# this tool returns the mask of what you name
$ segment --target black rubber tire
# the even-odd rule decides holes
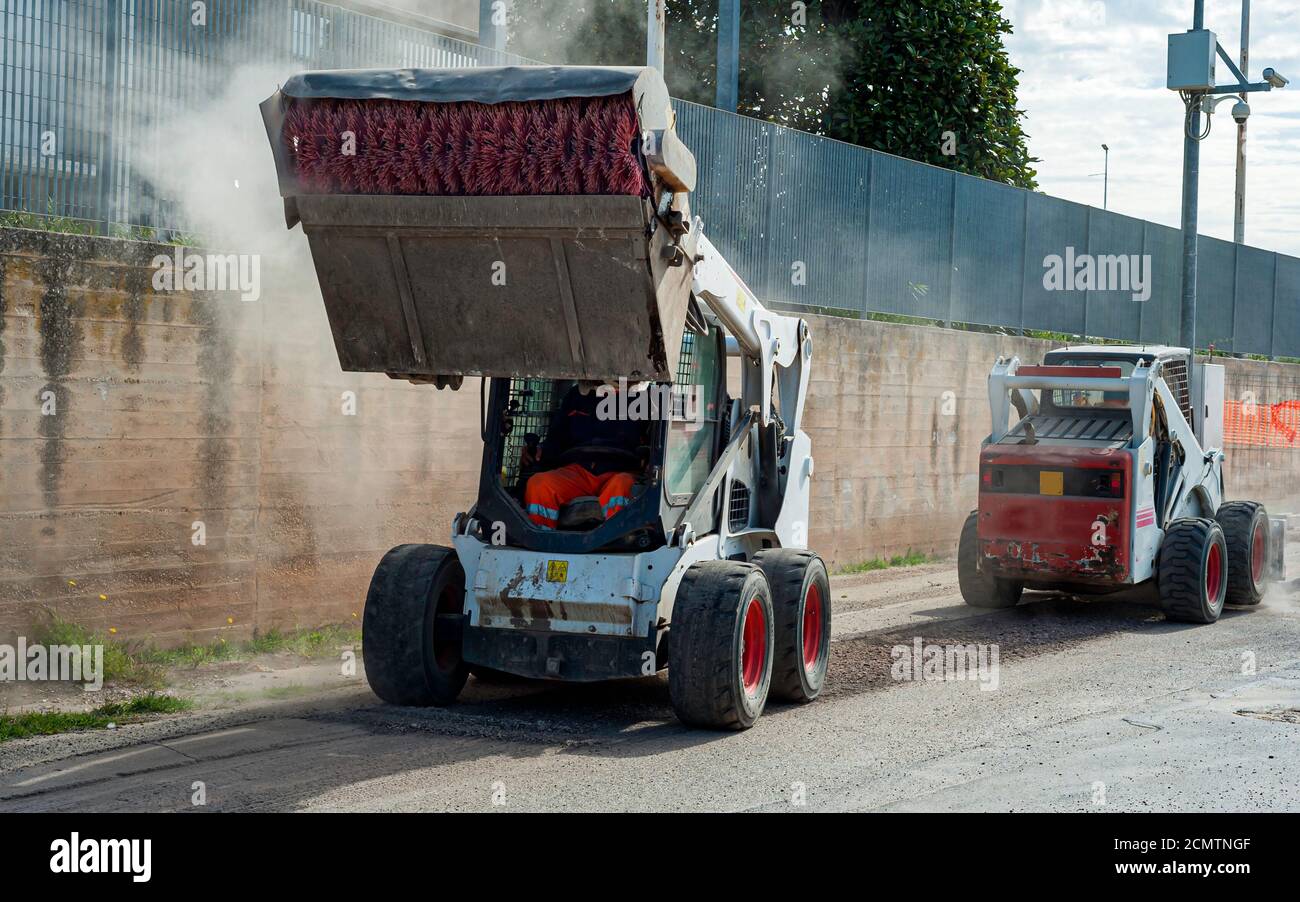
[[[765,706],[772,675],[774,621],[771,592],[762,569],[750,563],[730,561],[704,561],[691,566],[683,576],[676,595],[670,624],[672,653],[668,669],[670,697],[677,716],[684,724],[715,729],[746,729],[753,725]],[[766,622],[763,667],[752,692],[746,692],[742,681],[743,639],[750,600],[757,600]]]
[[[1227,603],[1238,605],[1257,605],[1266,591],[1269,556],[1269,524],[1266,510],[1261,504],[1249,501],[1233,501],[1220,506],[1215,517],[1223,531],[1227,550]],[[1262,557],[1259,577],[1255,576],[1253,554],[1257,538],[1261,545]]]
[[[1226,594],[1227,572],[1226,545],[1222,529],[1216,521],[1206,518],[1181,518],[1171,522],[1166,528],[1157,566],[1157,581],[1161,608],[1169,620],[1206,624],[1216,622],[1222,612]],[[1209,589],[1209,562],[1216,546],[1220,561],[1217,591],[1212,595]]]
[[[824,684],[828,665],[831,630],[831,600],[828,576],[824,563],[816,553],[806,550],[777,548],[759,551],[751,561],[762,568],[772,591],[775,625],[772,676],[769,697],[791,702],[806,703],[816,699]],[[816,643],[816,655],[812,668],[808,667],[805,658],[805,627],[811,627],[805,614],[813,587],[817,593],[817,608],[820,612],[817,636],[811,640]]]
[[[1014,607],[1020,600],[1023,593],[1023,582],[995,577],[980,568],[980,555],[978,539],[978,511],[972,511],[965,522],[959,539],[958,560],[959,589],[965,602],[974,607],[995,609]]]
[[[374,693],[389,704],[408,706],[450,705],[463,689],[468,673],[457,641],[438,641],[439,615],[458,615],[463,610],[465,574],[453,549],[431,545],[405,544],[391,549],[377,566],[369,590],[363,615],[363,652],[367,679]]]

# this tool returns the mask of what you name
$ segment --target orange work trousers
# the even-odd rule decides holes
[[[592,473],[580,464],[572,464],[540,473],[531,476],[525,486],[525,504],[529,520],[539,527],[552,529],[556,527],[560,507],[576,498],[587,496],[597,496],[604,516],[607,520],[631,502],[635,475],[627,472],[612,472],[598,475]]]

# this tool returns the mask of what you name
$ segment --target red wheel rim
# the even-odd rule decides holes
[[[1263,582],[1265,554],[1265,534],[1261,524],[1257,524],[1252,538],[1251,561],[1252,580],[1257,587]]]
[[[1222,577],[1222,558],[1219,545],[1216,543],[1211,545],[1206,565],[1206,594],[1208,603],[1212,606],[1216,605],[1219,599]]]
[[[820,655],[823,624],[823,603],[819,587],[815,581],[809,584],[803,615],[803,659],[805,668],[809,673],[816,669]]]
[[[755,596],[747,607],[742,632],[741,669],[742,685],[747,695],[754,695],[758,690],[765,666],[767,646],[767,628],[763,606],[759,598]]]

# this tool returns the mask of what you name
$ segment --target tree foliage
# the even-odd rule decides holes
[[[746,0],[742,4],[739,113],[1022,187],[1037,187],[1016,101],[1018,69],[1011,65],[1002,42],[1011,29],[997,0],[808,0]],[[644,61],[646,0],[513,0],[508,48],[525,56],[557,63],[635,65]],[[668,0],[665,68],[669,89],[675,97],[712,106],[715,100],[717,0]]]

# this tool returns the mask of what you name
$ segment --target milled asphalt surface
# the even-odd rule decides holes
[[[174,718],[108,731],[13,741],[0,745],[0,811],[192,811],[199,782],[209,811],[288,810],[339,811],[1053,810],[1086,811],[1300,811],[1300,588],[1284,583],[1256,609],[1229,609],[1217,625],[1168,624],[1156,608],[1141,602],[1032,595],[1011,611],[981,612],[961,604],[950,562],[834,579],[836,611],[831,675],[824,696],[811,706],[770,705],[753,730],[738,734],[688,730],[672,717],[665,677],[585,687],[471,680],[460,704],[448,709],[400,709],[380,704],[359,679],[317,698]],[[910,646],[918,635],[926,643],[996,643],[1000,663],[996,690],[971,681],[903,681],[892,678],[893,646]],[[1300,544],[1293,535],[1288,572],[1300,575]]]

